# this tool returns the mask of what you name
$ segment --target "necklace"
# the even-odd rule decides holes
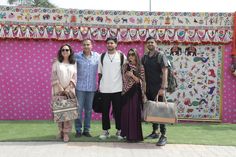
[[[116,53],[111,55],[107,53],[108,55],[109,60],[112,62],[113,62],[114,58],[116,54]],[[112,56],[112,57],[111,58],[111,56]]]

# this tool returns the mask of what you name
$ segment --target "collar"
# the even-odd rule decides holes
[[[82,50],[81,56],[82,55],[83,57],[87,57],[86,56]],[[93,50],[92,52],[91,50],[91,56],[95,55],[94,54]]]

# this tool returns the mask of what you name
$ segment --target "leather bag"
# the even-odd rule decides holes
[[[164,102],[159,102],[157,96],[157,101],[151,101],[149,100],[144,103],[143,108],[143,115],[144,121],[149,122],[157,123],[161,124],[172,123],[177,123],[176,105],[174,102],[168,102],[167,103],[166,98],[164,95]]]

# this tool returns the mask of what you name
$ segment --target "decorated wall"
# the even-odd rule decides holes
[[[94,40],[104,40],[110,36],[117,36],[118,40],[126,42],[143,41],[149,36],[155,36],[157,41],[170,41],[190,43],[227,43],[231,41],[232,37],[233,13],[209,13],[179,12],[160,12],[114,11],[84,10],[62,9],[32,8],[0,7],[0,20],[1,24],[0,31],[0,37],[5,38],[11,38],[15,37],[20,38],[49,39],[47,38],[56,39],[74,39],[81,40],[84,38],[90,38]]]
[[[4,120],[37,119],[51,119],[52,117],[50,106],[50,96],[51,90],[50,85],[51,63],[57,52],[61,44],[68,43],[72,45],[73,49],[77,52],[81,50],[81,41],[85,38],[89,38],[94,40],[94,50],[101,53],[105,51],[106,47],[104,40],[110,36],[115,36],[119,39],[120,43],[118,48],[125,53],[131,48],[137,48],[139,53],[142,57],[144,50],[144,45],[143,41],[149,36],[155,37],[158,42],[158,49],[165,52],[172,61],[173,61],[179,86],[177,91],[170,95],[168,95],[168,99],[174,100],[177,104],[179,118],[184,120],[217,121],[236,123],[236,101],[234,100],[235,90],[235,79],[231,74],[229,69],[231,62],[231,44],[233,32],[233,13],[202,13],[148,12],[106,11],[82,10],[51,9],[41,8],[26,8],[8,7],[0,6],[0,44],[1,48],[0,53],[0,119]],[[101,115],[97,114],[93,114],[93,119],[100,119]]]

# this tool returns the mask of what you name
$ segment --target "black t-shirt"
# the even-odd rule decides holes
[[[142,62],[144,66],[145,71],[146,83],[146,90],[147,94],[156,95],[160,89],[161,88],[162,80],[162,68],[168,66],[167,60],[165,56],[166,55],[161,55],[160,62],[159,64],[158,59],[158,55],[160,55],[159,51],[157,54],[152,56],[153,57],[149,57],[149,55],[144,55],[142,59]]]

